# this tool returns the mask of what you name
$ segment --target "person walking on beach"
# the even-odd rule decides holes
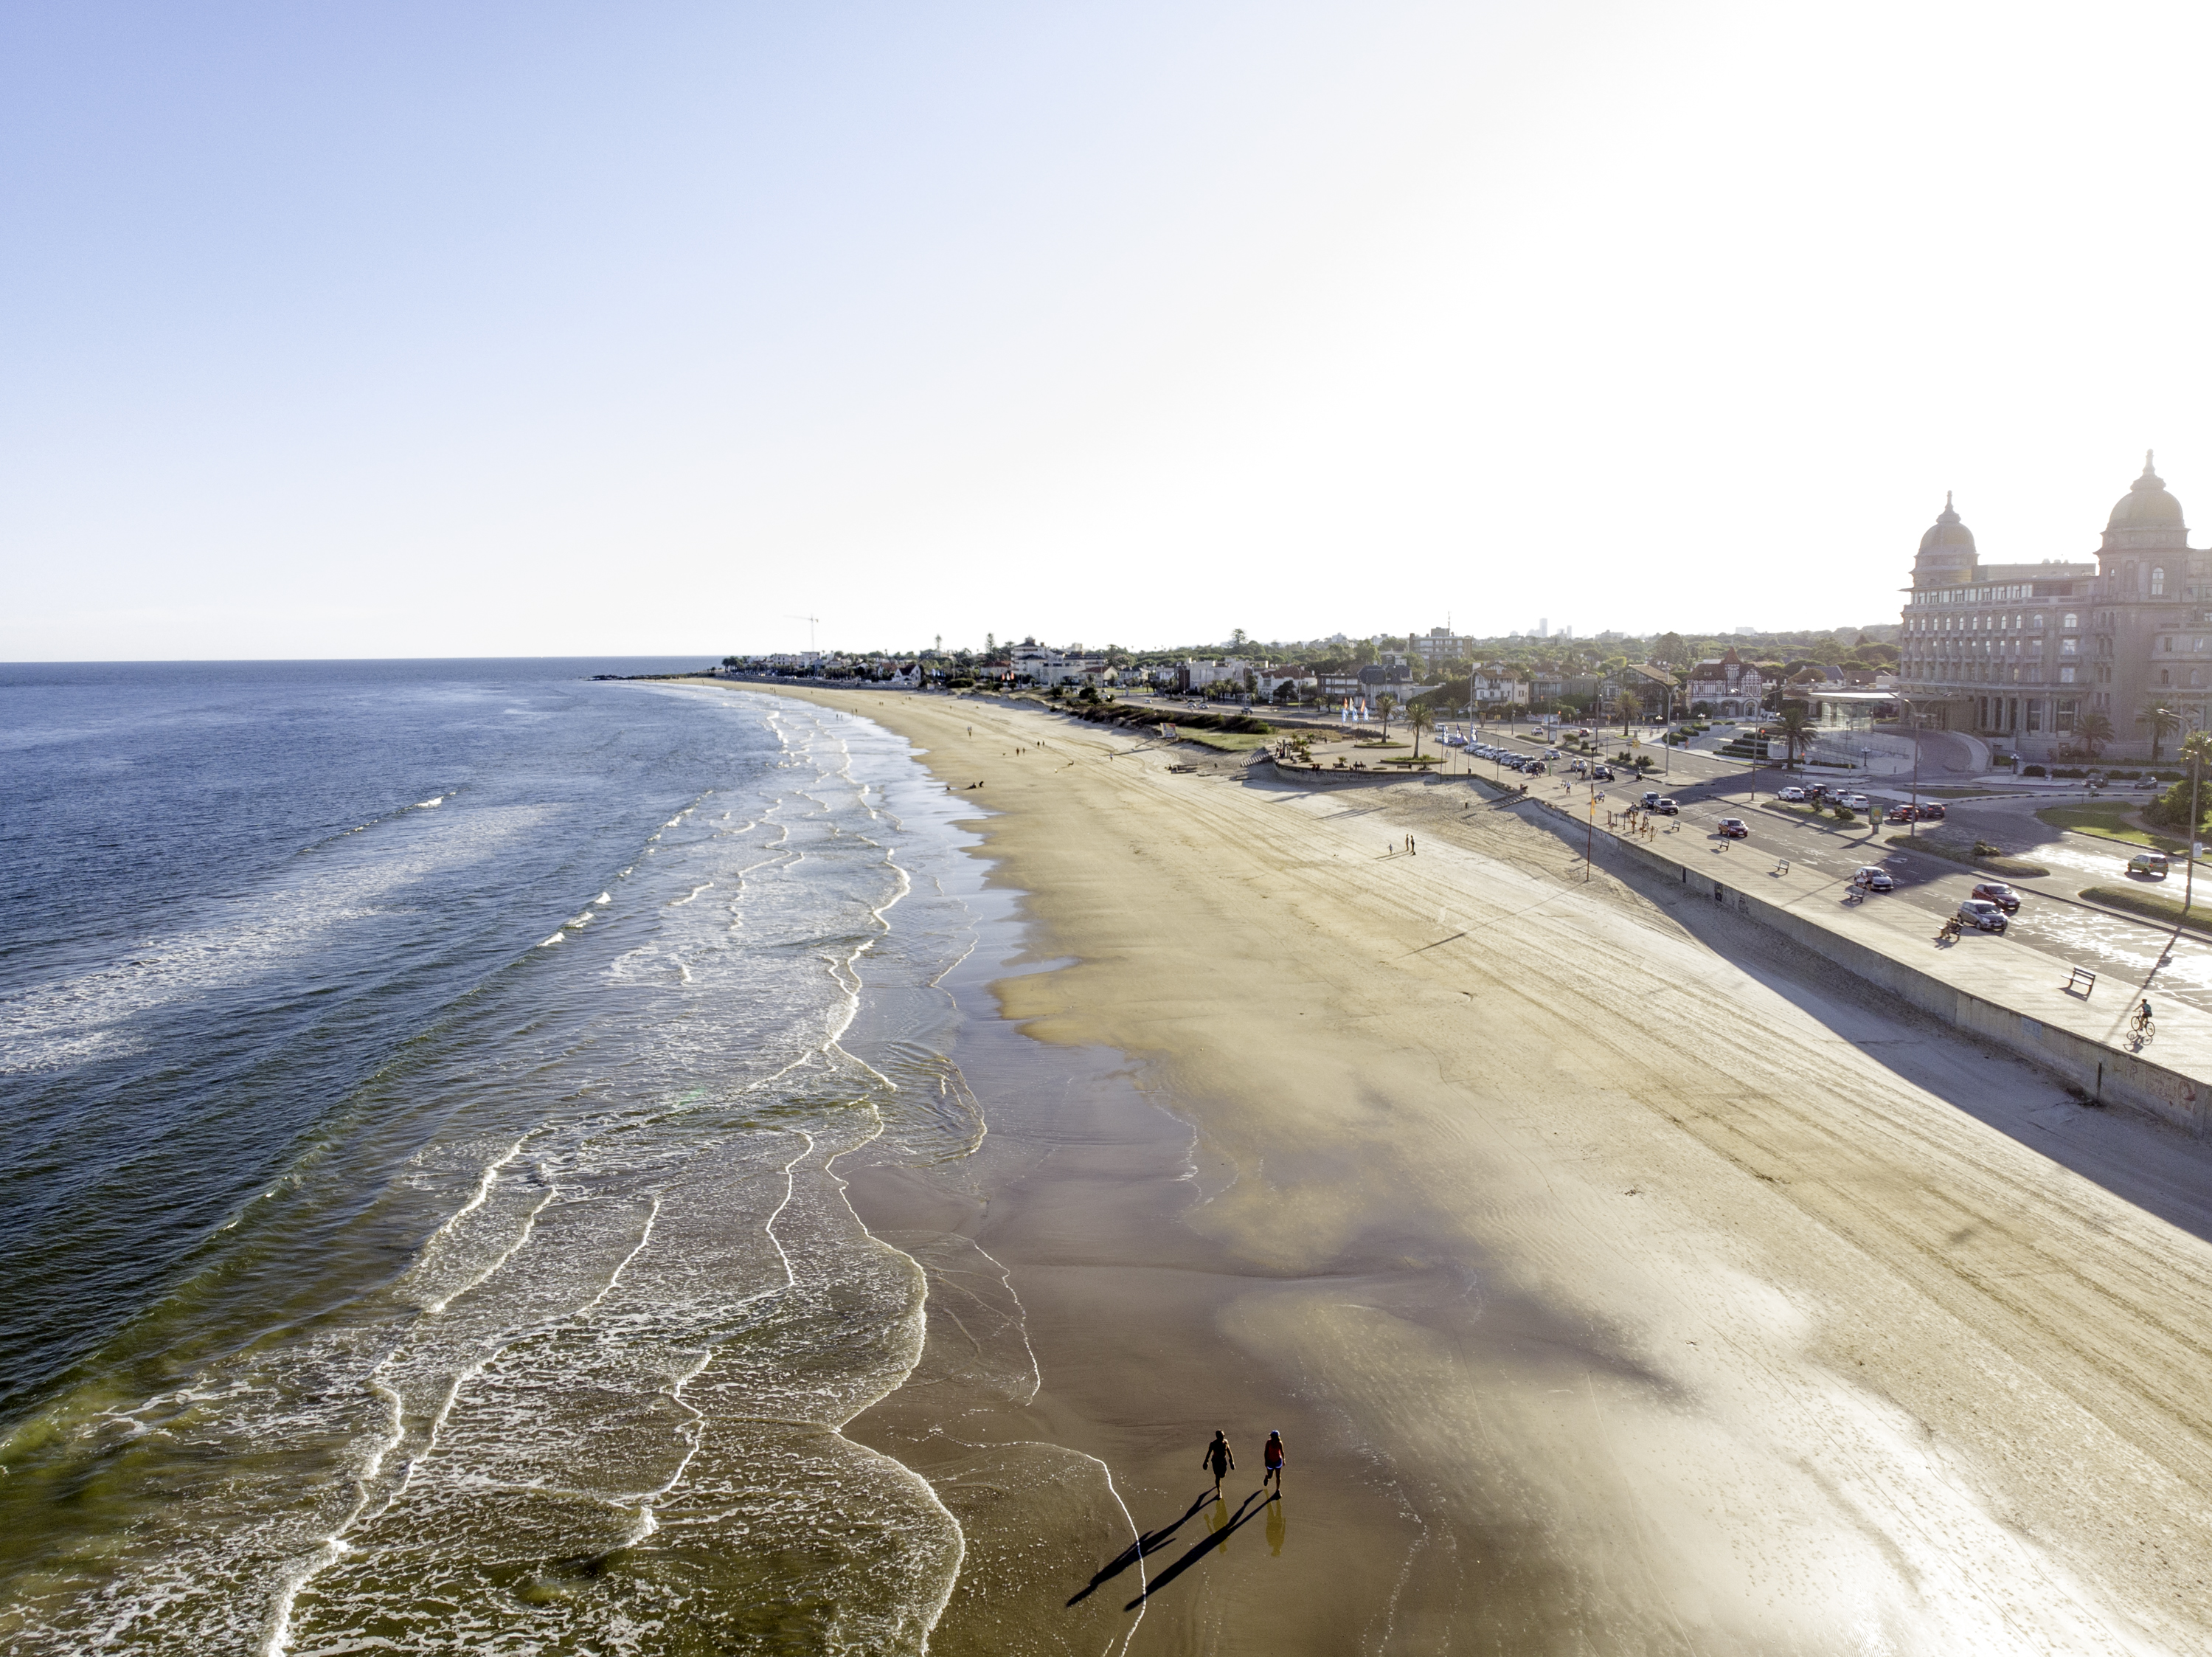
[[[1220,1497],[1222,1483],[1227,1474],[1235,1465],[1233,1455],[1224,1432],[1218,1429],[1202,1458],[1202,1467],[1210,1468],[1213,1475],[1214,1496],[1217,1500]]]
[[[1279,1496],[1282,1489],[1282,1475],[1285,1457],[1285,1448],[1279,1431],[1271,1430],[1263,1449],[1263,1455],[1266,1469],[1263,1477],[1263,1490],[1272,1480]]]

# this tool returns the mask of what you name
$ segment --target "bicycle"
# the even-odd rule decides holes
[[[2130,1039],[2138,1046],[2150,1040],[2154,1036],[2154,1021],[2150,1014],[2139,1009],[2130,1020],[2128,1027]]]

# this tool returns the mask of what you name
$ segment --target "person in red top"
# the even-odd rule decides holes
[[[1273,1481],[1279,1496],[1282,1489],[1282,1474],[1285,1456],[1285,1448],[1279,1432],[1271,1430],[1262,1452],[1267,1472],[1263,1476],[1263,1490],[1270,1480]]]

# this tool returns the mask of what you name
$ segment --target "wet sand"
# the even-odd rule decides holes
[[[1218,775],[1178,776],[1125,735],[969,701],[813,692],[908,734],[951,788],[978,782],[994,878],[1022,892],[1036,956],[1068,964],[998,979],[996,1001],[1022,1033],[985,1020],[957,1057],[994,1125],[986,1155],[954,1172],[847,1164],[861,1217],[931,1270],[930,1339],[916,1376],[848,1430],[922,1471],[968,1530],[969,1554],[932,1646],[938,1651],[2081,1652],[2209,1649],[2212,1268],[2204,1148],[2161,1129],[2079,1108],[2038,1073],[1966,1045],[1736,919],[1582,874],[1559,839],[1479,801],[1464,783],[1308,791]],[[1255,1503],[1261,1440],[1274,1426],[1292,1448],[1286,1500]],[[1198,1455],[1212,1426],[1228,1429],[1241,1463],[1217,1509]],[[1173,1532],[1078,1599],[1137,1530]],[[2160,1218],[2115,1194],[2134,1178],[2160,1194]]]

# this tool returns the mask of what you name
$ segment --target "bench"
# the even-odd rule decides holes
[[[2076,966],[2071,969],[2069,980],[2065,988],[2065,994],[2079,993],[2086,999],[2093,993],[2098,977],[2094,972]]]

